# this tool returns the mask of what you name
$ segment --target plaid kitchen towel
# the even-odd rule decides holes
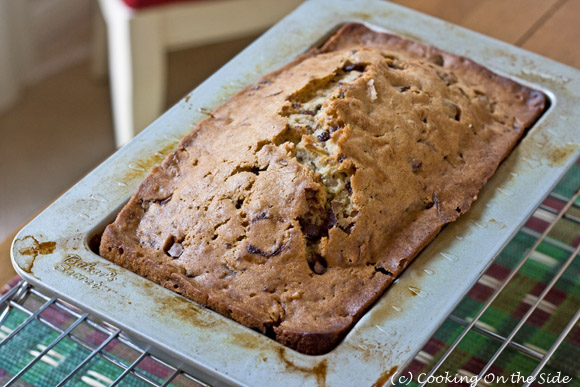
[[[473,377],[478,374],[501,344],[494,336],[507,337],[580,242],[580,200],[556,225],[481,318],[473,331],[469,332],[436,373],[430,385],[466,386],[471,383],[452,378],[456,376]],[[577,163],[555,189],[525,226],[504,249],[495,261],[405,370],[397,370],[396,378],[380,381],[386,385],[418,385],[418,378],[428,372],[478,312],[489,297],[528,252],[541,234],[555,220],[556,214],[580,187],[580,163]],[[572,263],[514,338],[516,345],[506,348],[489,370],[494,379],[481,380],[478,385],[522,385],[538,364],[538,360],[525,354],[521,350],[540,355],[547,352],[568,322],[580,307],[580,258]],[[0,384],[5,384],[51,343],[59,334],[53,327],[65,329],[77,318],[66,309],[52,305],[40,314],[41,320],[35,319],[8,341],[0,344]],[[107,338],[107,334],[83,322],[73,331],[76,342],[66,337],[15,382],[17,386],[54,386],[73,370],[97,347]],[[114,339],[102,350],[105,356],[96,356],[67,382],[66,386],[108,386],[124,371],[119,365],[127,367],[141,354],[119,339]],[[543,370],[543,378],[532,385],[567,386],[580,386],[580,326],[575,326]],[[147,357],[135,367],[140,374],[161,385],[174,371],[151,358]],[[4,314],[5,304],[0,306],[0,341],[7,337],[28,318],[27,314],[15,308]],[[37,310],[46,300],[31,296],[21,304],[29,310]],[[129,375],[119,384],[125,386],[145,386],[150,385],[133,375]],[[197,384],[182,378],[169,384],[175,386]],[[3,294],[17,283],[13,282],[4,289]]]
[[[77,319],[53,306],[45,310],[41,315],[43,322],[35,320],[27,324],[25,328],[0,348],[0,385],[4,385],[33,359],[39,355],[50,343],[58,337],[59,333],[49,327],[46,323],[61,327],[69,325]],[[89,355],[91,351],[66,337],[44,356],[16,382],[15,386],[52,386],[58,383]],[[113,362],[127,366],[136,358],[137,353],[117,340],[113,340],[104,350],[110,360],[97,356],[77,373],[65,386],[109,386],[124,370]],[[75,337],[81,338],[94,349],[108,336],[86,325],[80,326],[74,330]],[[27,314],[13,309],[0,328],[0,339],[4,339],[26,320]],[[151,364],[140,364],[138,368],[144,374],[161,385],[164,379],[170,375],[171,371],[157,366],[150,361]],[[133,375],[123,378],[122,386],[150,386]],[[26,308],[31,309],[34,307],[29,303]]]
[[[430,380],[429,385],[465,386],[471,384],[501,345],[500,341],[489,336],[507,337],[519,322],[580,243],[580,199],[566,212],[566,217],[557,222],[548,235],[486,311],[475,325],[476,329],[467,334]],[[495,261],[405,370],[400,370],[387,384],[415,386],[426,380],[428,374],[453,342],[463,332],[465,324],[470,322],[493,293],[532,248],[538,238],[555,219],[557,214],[580,187],[580,160],[572,168],[534,215],[504,249]],[[539,355],[545,354],[580,307],[580,258],[577,256],[512,340],[518,345]],[[531,386],[580,386],[580,326],[576,324]],[[538,365],[538,360],[509,345],[489,369],[487,383],[485,379],[479,380],[478,385],[521,386]]]
[[[38,357],[53,341],[59,337],[59,333],[71,326],[82,312],[70,305],[60,302],[53,303],[39,314],[37,319],[27,322],[29,315],[16,307],[5,309],[6,304],[0,306],[0,385],[5,385],[34,359]],[[23,374],[13,385],[21,387],[36,386],[55,386],[74,370],[98,347],[116,330],[105,324],[98,324],[91,320],[91,322],[84,321],[72,330],[73,341],[70,335],[63,339]],[[110,385],[122,374],[124,370],[139,358],[141,352],[127,344],[130,340],[122,335],[110,341],[101,352],[81,368],[66,382],[65,386],[80,386],[105,387]],[[163,385],[173,374],[175,370],[148,356],[137,364],[135,371],[156,385]],[[17,302],[23,309],[33,312],[40,310],[47,300],[27,290],[25,299]],[[120,386],[152,386],[132,373],[121,378]],[[203,386],[180,374],[168,386],[180,387],[185,386]],[[5,294],[18,284],[20,279],[16,277],[0,291],[0,295]],[[17,331],[21,326],[25,326],[22,330]]]

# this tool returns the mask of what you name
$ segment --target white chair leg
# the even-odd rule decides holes
[[[100,0],[101,8],[108,28],[109,66],[116,145],[122,146],[154,120],[162,111],[164,107],[165,91],[165,73],[166,69],[162,38],[157,15],[153,13],[135,13],[118,0]]]
[[[127,142],[134,135],[133,122],[130,112],[132,110],[131,79],[131,66],[129,32],[129,20],[131,16],[131,11],[116,0],[99,0],[100,7],[107,26],[108,57],[109,65],[109,71],[113,117],[113,123],[115,131],[115,141],[118,147]]]

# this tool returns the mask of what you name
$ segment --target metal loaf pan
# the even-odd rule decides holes
[[[31,283],[121,327],[137,339],[154,345],[162,356],[168,356],[183,364],[186,370],[215,385],[287,385],[302,386],[325,385],[370,385],[377,381],[384,381],[390,371],[404,367],[488,266],[497,254],[580,154],[578,123],[580,119],[580,71],[501,42],[416,12],[378,0],[310,0],[280,22],[66,193],[22,230],[15,239],[12,248],[13,263],[21,276]],[[471,58],[498,73],[545,92],[551,100],[550,108],[510,155],[484,189],[470,211],[445,229],[415,260],[399,279],[360,321],[336,349],[323,356],[307,356],[284,347],[274,341],[179,296],[101,258],[90,249],[90,240],[111,221],[150,169],[174,149],[177,141],[210,111],[222,103],[243,87],[323,41],[343,23],[356,21]]]

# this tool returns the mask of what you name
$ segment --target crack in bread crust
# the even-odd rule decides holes
[[[306,87],[290,96],[282,107],[280,115],[287,118],[287,130],[294,133],[295,159],[314,173],[316,180],[322,183],[321,190],[307,193],[309,208],[308,212],[298,220],[306,237],[307,249],[307,260],[312,271],[317,274],[323,274],[327,268],[327,263],[320,251],[321,238],[328,238],[328,228],[337,227],[349,234],[354,225],[358,211],[351,200],[352,190],[350,179],[355,168],[342,167],[344,158],[339,152],[336,142],[343,131],[345,124],[332,115],[332,100],[345,99],[345,87],[362,76],[366,66],[362,64],[354,65],[348,62],[341,67],[335,70],[332,77],[310,82]]]
[[[100,255],[303,353],[319,355],[332,349],[387,287],[444,226],[466,212],[496,168],[545,108],[546,96],[493,73],[467,59],[388,34],[374,32],[361,25],[348,24],[319,49],[311,51],[245,89],[215,111],[180,142],[179,148],[148,176],[102,237]]]

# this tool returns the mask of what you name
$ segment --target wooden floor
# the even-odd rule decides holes
[[[580,0],[392,0],[394,2],[417,10],[482,33],[548,57],[563,63],[580,69]],[[14,275],[10,264],[8,251],[12,236],[0,244],[0,284],[5,282]],[[181,78],[180,71],[194,72],[189,66],[173,66],[174,73],[170,74],[170,79],[177,80]],[[103,99],[102,103],[108,103],[108,99]],[[198,57],[208,58],[207,54]],[[18,148],[22,144],[13,144]],[[41,95],[44,90],[37,90]]]

